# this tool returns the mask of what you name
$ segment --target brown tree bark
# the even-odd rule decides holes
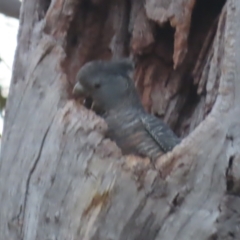
[[[239,173],[240,153],[240,104],[240,33],[239,29],[240,13],[240,2],[236,0],[221,1],[179,0],[175,1],[151,0],[144,1],[70,0],[24,0],[22,9],[17,49],[4,127],[0,167],[0,227],[1,239],[21,239],[25,240],[42,239],[140,240],[233,239],[239,239],[240,203]],[[152,169],[148,159],[141,159],[135,156],[122,156],[117,146],[103,135],[107,127],[103,120],[72,98],[71,92],[77,70],[86,62],[95,59],[105,59],[118,58],[124,56],[132,56],[136,61],[135,81],[142,97],[143,104],[149,112],[163,118],[184,140],[172,151],[162,156]]]

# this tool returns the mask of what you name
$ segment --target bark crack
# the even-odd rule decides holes
[[[48,134],[53,122],[53,118],[52,120],[47,128],[45,132],[42,140],[40,146],[38,153],[35,159],[32,167],[31,168],[27,178],[26,184],[26,188],[24,196],[24,200],[22,210],[22,222],[24,221],[25,217],[26,208],[29,191],[30,181],[33,174],[36,169],[37,166],[41,157],[43,148]],[[22,223],[20,232],[21,236],[21,239],[24,239],[23,228],[24,230],[24,223],[23,225]]]

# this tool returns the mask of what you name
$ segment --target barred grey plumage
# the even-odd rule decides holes
[[[141,103],[140,98],[134,85],[132,78],[132,74],[134,70],[133,64],[130,60],[122,59],[124,60],[102,61],[95,61],[85,64],[78,73],[77,78],[77,82],[74,88],[73,93],[79,95],[90,96],[99,109],[105,112],[103,116],[108,125],[108,136],[118,144],[124,154],[134,154],[153,159],[153,160],[163,153],[170,151],[181,141],[166,124],[158,118],[147,113],[144,109]]]

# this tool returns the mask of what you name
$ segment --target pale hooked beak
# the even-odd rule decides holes
[[[74,87],[73,89],[73,93],[72,91],[73,95],[74,95],[78,97],[81,97],[86,96],[86,92],[83,86],[78,82],[77,82]]]

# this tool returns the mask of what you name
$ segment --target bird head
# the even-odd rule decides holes
[[[73,95],[81,97],[91,97],[94,102],[104,110],[107,111],[120,105],[127,100],[132,101],[136,98],[138,103],[138,95],[136,91],[132,77],[134,70],[134,65],[132,61],[128,59],[121,59],[123,60],[101,61],[93,61],[86,64],[80,69],[77,75],[76,79],[76,83],[73,90]]]

